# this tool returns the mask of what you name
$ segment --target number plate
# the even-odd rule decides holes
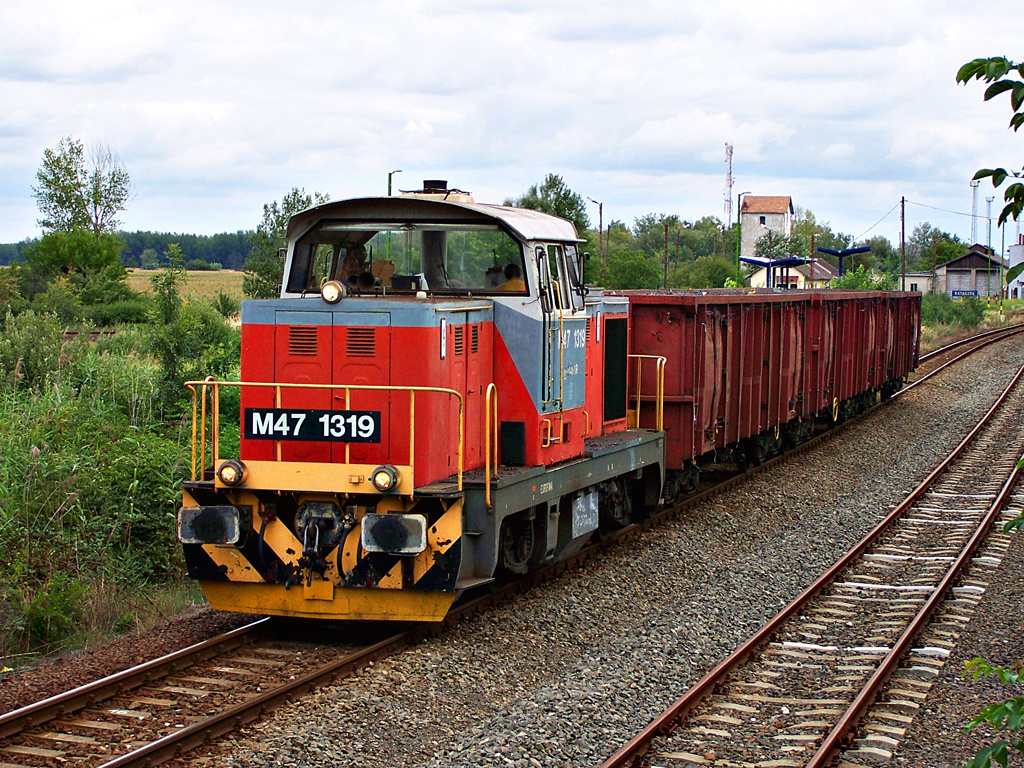
[[[381,443],[381,411],[294,409],[259,408],[245,408],[243,436],[251,440],[347,442],[352,443]]]

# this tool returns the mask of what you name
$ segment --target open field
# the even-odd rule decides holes
[[[209,271],[190,271],[188,273],[188,281],[182,288],[182,292],[186,297],[199,299],[214,298],[220,291],[239,302],[242,298],[243,272],[227,270]],[[129,286],[135,290],[145,293],[152,292],[151,277],[162,270],[129,269],[127,281]]]

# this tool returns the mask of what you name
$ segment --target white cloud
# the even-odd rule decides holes
[[[939,208],[968,209],[961,189],[976,167],[1018,163],[1021,139],[1006,129],[1006,104],[983,104],[980,86],[957,87],[952,78],[958,66],[970,57],[1016,51],[1024,10],[973,8],[968,12],[950,0],[909,0],[903,3],[791,0],[770,4],[733,0],[688,7],[666,0],[633,3],[526,0],[477,0],[282,3],[183,0],[172,4],[44,0],[31,6],[0,8],[0,27],[8,31],[0,55],[0,162],[0,242],[33,235],[36,213],[29,189],[43,149],[68,134],[112,145],[132,172],[138,194],[124,220],[132,228],[210,232],[252,227],[264,203],[297,186],[328,191],[336,197],[384,192],[387,171],[402,167],[401,186],[409,189],[427,177],[445,178],[489,201],[517,194],[549,172],[561,173],[572,188],[606,202],[606,213],[626,221],[650,211],[676,212],[688,219],[722,214],[725,141],[734,144],[737,184],[754,192],[788,194],[839,229],[856,233],[875,222],[903,194]],[[957,218],[920,209],[937,226],[955,227]]]

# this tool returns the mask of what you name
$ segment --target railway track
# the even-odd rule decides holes
[[[952,342],[920,356],[919,365],[925,365],[963,347],[984,343],[994,340],[1000,340],[1008,336],[1024,331],[1024,323],[998,328],[977,334]]]
[[[29,767],[71,762],[84,766],[113,766],[157,764],[234,729],[289,699],[348,673],[388,653],[404,633],[377,628],[361,632],[370,642],[335,640],[329,644],[283,641],[266,632],[272,621],[263,619],[215,638],[0,716],[0,765]]]
[[[670,768],[696,766],[822,767],[838,763],[845,768],[888,761],[985,588],[987,573],[997,565],[1009,539],[989,530],[1006,512],[1019,477],[1015,465],[1024,448],[1020,426],[1024,399],[1019,382],[1024,372],[1023,366],[984,418],[942,463],[853,549],[776,616],[603,764],[602,768],[642,765]]]
[[[277,640],[267,634],[268,620],[257,622],[201,644],[7,714],[0,716],[0,766],[29,768],[66,762],[84,766],[116,767],[160,764],[259,718],[264,713],[319,686],[329,684],[456,621],[592,557],[614,542],[633,537],[661,520],[699,504],[792,455],[792,451],[707,489],[657,514],[640,526],[633,526],[567,560],[535,573],[529,581],[508,584],[497,590],[486,591],[456,607],[443,625],[396,630],[392,626],[358,642],[344,642],[345,630],[338,633],[342,640],[326,646]],[[839,433],[845,424],[797,447],[804,452]],[[946,361],[943,368],[960,360],[964,355]],[[986,340],[990,344],[1004,337],[1000,334]]]

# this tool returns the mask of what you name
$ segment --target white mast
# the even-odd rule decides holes
[[[970,182],[972,189],[972,204],[971,227],[971,234],[970,245],[978,243],[977,229],[978,207],[979,202],[978,197],[978,189],[980,184],[980,180],[975,179]]]
[[[726,155],[725,160],[727,165],[726,180],[724,196],[724,215],[726,226],[732,226],[732,189],[733,185],[732,170],[732,162],[733,148],[731,144],[726,141],[725,148]]]

